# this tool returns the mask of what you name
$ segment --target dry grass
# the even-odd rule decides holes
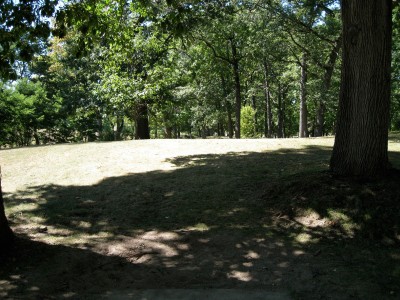
[[[59,244],[97,244],[99,240],[109,240],[116,228],[122,232],[139,230],[160,220],[160,213],[165,218],[158,227],[165,223],[169,229],[187,229],[204,225],[187,224],[186,219],[202,220],[197,214],[202,214],[213,205],[244,211],[243,208],[235,208],[235,202],[258,198],[257,189],[262,191],[264,183],[288,182],[289,185],[301,175],[327,169],[333,138],[329,138],[270,140],[263,139],[233,140],[222,139],[200,140],[156,140],[64,145],[2,150],[0,163],[3,169],[3,188],[7,201],[6,211],[16,230],[33,238]],[[391,159],[395,166],[399,166],[398,153],[400,149],[397,134],[392,134],[390,143]],[[114,229],[109,220],[118,218],[124,220],[138,218],[143,213],[141,222],[118,222]],[[37,233],[39,226],[47,226],[48,230],[45,235]],[[173,227],[167,221],[173,215],[176,221]],[[158,212],[150,211],[156,204]],[[134,212],[124,208],[136,208]],[[312,183],[314,191],[317,184]],[[233,218],[232,223],[240,221]]]
[[[327,149],[332,146],[333,138],[320,138],[318,139],[289,139],[283,140],[249,139],[235,140],[221,139],[199,140],[151,140],[47,146],[6,150],[1,152],[1,163],[3,174],[3,190],[7,199],[12,199],[12,205],[7,205],[7,213],[16,228],[33,238],[63,244],[88,243],[101,237],[108,239],[110,235],[108,231],[90,232],[73,231],[69,228],[58,228],[48,222],[46,214],[58,218],[57,223],[66,224],[70,222],[70,214],[61,214],[53,205],[61,205],[63,210],[82,211],[89,214],[93,205],[106,197],[114,205],[107,205],[101,215],[130,219],[132,211],[122,211],[120,207],[144,204],[160,197],[172,199],[179,189],[180,204],[190,207],[192,203],[197,203],[197,196],[206,193],[213,196],[208,202],[218,201],[215,197],[228,198],[233,194],[239,195],[235,188],[253,181],[251,177],[258,178],[252,183],[257,185],[269,178],[274,179],[301,171],[327,168],[327,152],[314,161],[308,159],[301,161],[301,155],[310,147],[321,147]],[[276,153],[285,153],[289,149],[300,156],[288,155],[288,159],[272,159],[268,161],[265,155]],[[199,167],[207,165],[212,167],[216,164],[220,164],[218,173],[206,174]],[[78,220],[77,227],[93,227],[99,223],[92,220]],[[176,170],[193,168],[194,176],[182,176]],[[37,229],[41,226],[47,226],[49,230],[46,235],[37,234]],[[143,177],[139,180],[135,179],[133,184],[123,184],[124,178]],[[157,203],[171,214],[176,214],[168,204]],[[56,188],[64,200],[60,201],[54,197]],[[43,211],[42,206],[51,206],[50,211]],[[85,187],[89,188],[97,185],[100,187],[85,191]],[[232,167],[228,166],[229,161],[234,161]],[[249,191],[245,190],[242,196],[246,196]],[[197,224],[183,224],[191,227]],[[245,161],[250,154],[249,162]],[[128,224],[127,229],[133,227]],[[107,180],[113,183],[106,184]]]
[[[0,161],[3,174],[3,187],[6,193],[12,193],[25,190],[28,186],[33,186],[54,184],[67,186],[72,185],[93,185],[106,178],[155,171],[171,171],[180,167],[170,162],[175,158],[202,155],[221,155],[229,153],[248,153],[252,152],[263,153],[286,149],[300,150],[310,146],[332,147],[334,138],[320,138],[318,139],[292,139],[280,140],[252,139],[232,140],[224,139],[196,140],[147,140],[100,143],[77,144],[59,145],[5,150],[1,151]]]
[[[261,139],[235,140],[220,139],[200,140],[157,140],[46,146],[0,151],[7,214],[16,233],[21,237],[26,237],[41,250],[24,270],[17,272],[28,278],[25,285],[12,277],[3,276],[3,290],[0,277],[0,296],[19,295],[26,293],[28,286],[36,284],[42,293],[56,295],[70,292],[74,294],[102,292],[116,285],[111,276],[124,277],[118,282],[117,288],[140,287],[154,287],[155,282],[161,287],[238,287],[277,289],[289,289],[297,297],[317,298],[327,294],[346,297],[393,295],[399,292],[395,287],[400,280],[399,252],[391,247],[392,239],[386,239],[387,249],[381,250],[381,241],[371,246],[369,241],[357,242],[362,225],[351,207],[341,207],[336,199],[356,199],[357,193],[385,191],[381,185],[356,183],[343,187],[344,182],[331,179],[321,172],[327,169],[333,138],[273,140]],[[374,260],[374,265],[343,265],[340,261],[349,250],[360,261],[367,256]],[[396,167],[400,167],[400,145],[397,134],[390,139],[390,159]],[[59,289],[54,282],[46,282],[49,275],[68,281],[68,287]],[[76,270],[66,271],[59,259],[67,260]],[[129,281],[128,274],[141,273],[142,281]],[[358,277],[358,268],[363,268],[366,276]],[[335,268],[340,275],[331,274],[329,268]],[[44,255],[54,257],[41,262]],[[349,277],[356,287],[350,289]],[[96,280],[105,280],[100,288]],[[393,194],[382,192],[386,198]],[[364,254],[366,243],[369,252]],[[82,267],[93,271],[83,272]]]

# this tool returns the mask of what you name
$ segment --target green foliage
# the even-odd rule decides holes
[[[15,79],[17,74],[14,65],[19,61],[27,61],[31,60],[35,53],[39,52],[50,33],[49,21],[44,18],[52,17],[58,0],[45,0],[41,1],[33,0],[18,1],[8,0],[0,1],[0,78],[10,79]]]
[[[47,97],[46,92],[41,83],[34,83],[26,79],[22,79],[11,86],[3,86],[0,95],[1,99],[0,110],[0,114],[5,121],[1,123],[0,134],[0,143],[3,145],[17,145],[19,146],[30,145],[33,137],[38,144],[42,134],[42,139],[51,140],[51,135],[57,119],[60,107],[59,103],[52,101]]]
[[[242,131],[244,137],[260,136],[266,133],[267,120],[266,105],[266,88],[270,97],[272,137],[288,137],[297,135],[299,118],[300,68],[302,55],[307,54],[308,78],[306,85],[308,116],[308,129],[311,135],[316,134],[318,110],[323,109],[323,129],[325,134],[334,133],[340,78],[340,22],[338,4],[334,1],[289,1],[250,1],[195,2],[185,6],[179,1],[158,1],[157,5],[148,1],[134,1],[85,0],[68,2],[57,12],[55,33],[45,53],[35,56],[29,64],[24,64],[25,73],[31,80],[18,82],[18,90],[9,83],[2,88],[1,116],[5,123],[0,139],[3,144],[21,145],[28,142],[15,141],[16,134],[39,138],[39,143],[56,142],[124,139],[133,137],[131,124],[136,124],[144,105],[149,109],[153,136],[155,127],[167,135],[180,132],[201,135],[230,135],[235,124],[236,98],[235,90],[234,63],[238,65],[241,108],[245,110],[241,115]],[[400,111],[398,70],[399,50],[397,13],[394,17],[393,71],[391,124],[392,130],[400,127]],[[19,4],[43,9],[45,16],[52,14],[53,1],[42,1],[40,5],[29,0]],[[45,34],[35,33],[25,26],[31,36],[31,49]],[[3,57],[15,56],[8,66],[17,66],[19,46]],[[19,6],[12,1],[2,1],[1,8]],[[10,18],[10,24],[21,22],[10,15],[4,14],[1,18]],[[13,29],[2,24],[1,31],[10,33]],[[41,91],[35,88],[31,91],[33,83],[40,83]],[[31,12],[42,25],[46,22]],[[47,46],[42,38],[40,47]],[[250,105],[255,111],[250,117]],[[17,123],[13,115],[20,115]]]
[[[256,112],[251,106],[244,106],[241,111],[241,128],[243,137],[249,138],[254,137],[256,137],[256,131],[255,124],[254,120]]]
[[[392,53],[393,57],[392,70],[392,91],[391,114],[391,130],[400,130],[400,6],[396,5],[394,9],[393,20],[393,46]]]

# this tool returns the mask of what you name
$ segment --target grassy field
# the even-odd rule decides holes
[[[71,298],[94,297],[116,289],[141,288],[258,288],[270,290],[288,290],[295,299],[355,299],[394,299],[400,296],[399,204],[400,182],[396,171],[388,178],[373,182],[354,182],[333,178],[326,172],[334,138],[270,140],[264,139],[238,140],[219,139],[201,140],[156,140],[45,146],[0,151],[6,211],[20,246],[13,260],[6,262],[0,272],[0,297],[40,297]],[[391,136],[389,146],[391,163],[400,169],[400,139],[398,134]]]

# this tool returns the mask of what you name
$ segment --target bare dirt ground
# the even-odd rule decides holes
[[[326,171],[334,138],[319,139],[255,140],[158,140],[47,146],[0,151],[7,215],[17,237],[16,249],[11,257],[1,262],[0,277],[0,298],[13,299],[95,299],[113,292],[134,289],[190,289],[237,288],[287,292],[295,299],[398,299],[400,295],[400,259],[398,222],[399,184],[398,172],[379,182],[353,182],[332,178]],[[400,168],[400,143],[395,140],[390,143],[390,154],[393,165]]]

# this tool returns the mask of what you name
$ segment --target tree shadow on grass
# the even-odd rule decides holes
[[[362,229],[355,228],[351,233],[338,229],[329,213],[339,205],[328,197],[328,205],[321,204],[315,197],[332,184],[321,171],[326,170],[331,149],[320,147],[309,147],[301,150],[286,149],[264,153],[231,153],[220,155],[198,155],[173,158],[167,161],[178,167],[172,171],[158,171],[108,178],[92,186],[59,186],[55,185],[32,187],[13,195],[6,195],[8,207],[20,207],[17,213],[9,217],[21,239],[16,262],[9,262],[0,274],[0,296],[41,295],[61,297],[106,293],[114,289],[145,288],[260,288],[268,290],[289,290],[295,298],[318,299],[322,297],[344,298],[390,298],[399,294],[399,249],[371,241],[360,240]],[[340,211],[347,219],[353,216],[346,211]],[[391,153],[395,161],[400,161],[398,153]],[[327,195],[341,195],[332,190]]]

